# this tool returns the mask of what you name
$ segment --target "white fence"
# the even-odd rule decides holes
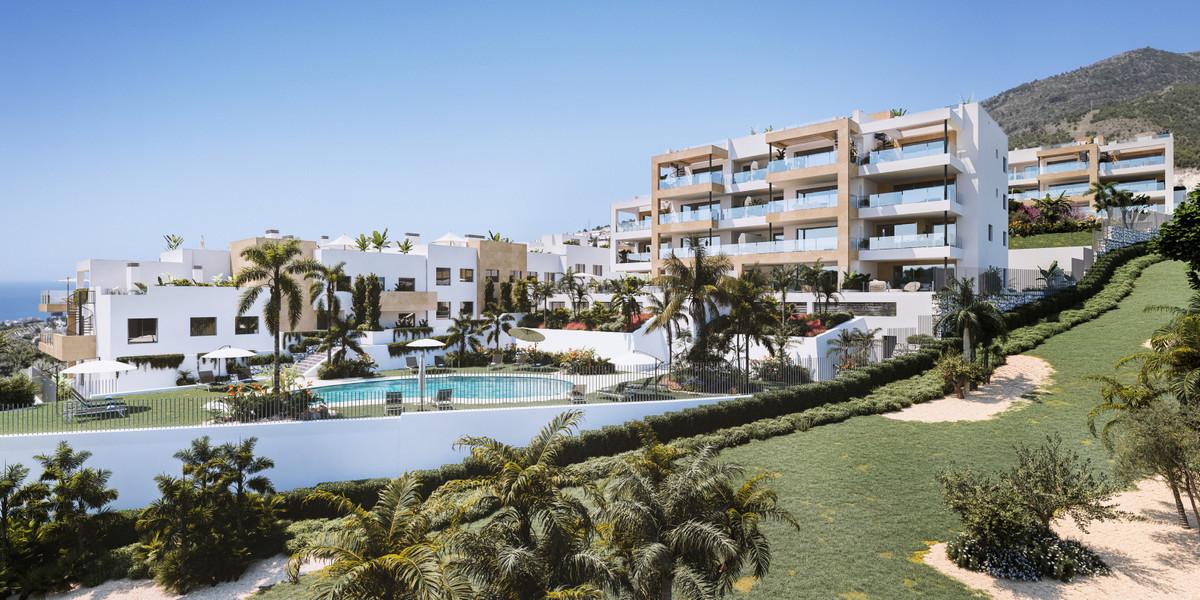
[[[158,496],[153,477],[162,473],[179,475],[180,462],[172,456],[196,438],[207,435],[216,443],[236,442],[251,437],[258,438],[257,454],[273,459],[277,467],[266,473],[279,490],[315,485],[320,482],[396,476],[406,470],[427,469],[461,461],[466,455],[451,448],[462,435],[487,435],[509,444],[524,444],[555,415],[568,409],[562,405],[517,408],[406,413],[396,417],[320,421],[44,434],[0,437],[0,464],[24,463],[38,475],[36,455],[50,453],[60,441],[66,441],[75,449],[94,453],[87,466],[112,470],[110,485],[120,492],[114,509],[143,507]],[[729,400],[732,396],[689,399],[581,405],[584,416],[583,427],[589,430],[649,416]]]

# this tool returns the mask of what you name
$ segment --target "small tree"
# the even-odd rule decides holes
[[[500,343],[503,335],[511,330],[513,318],[510,314],[496,311],[489,311],[484,314],[483,322],[487,331],[486,338],[487,341],[495,344],[495,352],[497,357],[501,356]]]
[[[1186,493],[1194,516],[1200,523],[1200,512],[1197,508],[1200,482],[1200,437],[1197,433],[1200,422],[1196,409],[1181,406],[1162,400],[1132,411],[1122,419],[1119,426],[1120,433],[1112,447],[1118,475],[1132,483],[1149,476],[1163,477],[1171,490],[1181,523],[1184,528],[1190,527],[1180,492],[1182,488]]]
[[[353,320],[355,325],[364,325],[367,321],[367,314],[368,294],[366,278],[361,275],[356,275],[353,282],[351,301],[351,307]]]
[[[365,324],[370,331],[382,331],[383,329],[380,323],[381,313],[381,302],[382,286],[379,277],[372,273],[367,276],[365,284],[366,302]]]
[[[386,227],[382,232],[378,231],[373,231],[370,240],[370,247],[375,249],[377,252],[381,252],[390,244],[390,240],[388,238],[388,230]]]
[[[1167,258],[1187,263],[1189,268],[1187,276],[1192,289],[1200,290],[1200,185],[1199,185],[1189,192],[1185,201],[1176,207],[1171,219],[1161,227],[1157,236],[1151,240],[1150,250]]]
[[[168,234],[163,236],[167,250],[175,250],[181,247],[184,242],[184,238],[182,236],[175,234]]]

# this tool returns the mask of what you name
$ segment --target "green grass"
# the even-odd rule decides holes
[[[62,414],[65,402],[51,403],[28,408],[0,411],[0,435],[9,434],[88,430],[198,425],[210,419],[209,412],[203,408],[205,404],[223,395],[218,393],[209,392],[205,389],[188,387],[175,390],[121,396],[130,407],[126,418],[87,419],[80,421],[63,421]]]
[[[1036,403],[983,422],[930,424],[895,421],[872,415],[726,450],[721,458],[741,463],[752,471],[760,468],[781,473],[776,483],[783,504],[804,523],[799,533],[774,525],[769,527],[774,554],[770,576],[754,585],[745,597],[764,599],[805,598],[973,598],[971,591],[919,562],[928,540],[946,541],[956,532],[957,518],[942,505],[935,474],[954,463],[987,470],[1010,465],[1016,442],[1038,443],[1054,431],[1107,469],[1107,456],[1086,428],[1086,413],[1097,401],[1097,384],[1087,377],[1111,372],[1115,360],[1138,350],[1151,331],[1168,317],[1161,313],[1143,313],[1147,304],[1182,304],[1189,294],[1180,263],[1161,263],[1146,269],[1133,293],[1115,310],[1050,340],[1030,353],[1048,360],[1057,370],[1050,388]]]
[[[1077,232],[1040,234],[1031,236],[1011,236],[1009,242],[1010,249],[1022,249],[1079,246],[1091,246],[1093,242],[1093,233],[1089,231],[1081,231]]]

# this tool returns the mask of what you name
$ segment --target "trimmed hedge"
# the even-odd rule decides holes
[[[1147,255],[1149,246],[1143,242],[1109,252],[1097,259],[1088,271],[1073,288],[1067,289],[1004,313],[1004,319],[1010,331],[1049,318],[1062,311],[1071,308],[1096,295],[1104,288],[1118,267],[1136,258]]]
[[[183,362],[185,358],[183,354],[159,354],[155,355],[134,355],[117,357],[117,361],[133,365],[138,367],[147,366],[152,369],[177,369]]]
[[[21,406],[29,406],[33,404],[39,387],[28,377],[22,373],[18,373],[10,377],[0,377],[0,409],[11,408]]]
[[[247,366],[260,366],[273,365],[273,354],[258,354],[256,355],[245,359]],[[294,362],[294,358],[291,354],[285,353],[280,353],[280,364],[289,364]]]

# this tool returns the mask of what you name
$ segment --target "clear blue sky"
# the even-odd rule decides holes
[[[1033,2],[861,3],[738,2],[647,5],[594,2],[451,4],[248,2],[0,2],[0,8],[0,218],[5,224],[0,280],[42,279],[65,276],[79,258],[149,258],[158,254],[162,233],[181,233],[192,247],[203,234],[210,248],[275,227],[306,237],[383,228],[432,234],[498,231],[517,239],[604,223],[609,202],[648,191],[648,157],[665,149],[862,110],[905,107],[915,110],[951,104],[968,95],[979,100],[1019,83],[1074,68],[1143,45],[1176,51],[1198,50],[1196,2]]]

